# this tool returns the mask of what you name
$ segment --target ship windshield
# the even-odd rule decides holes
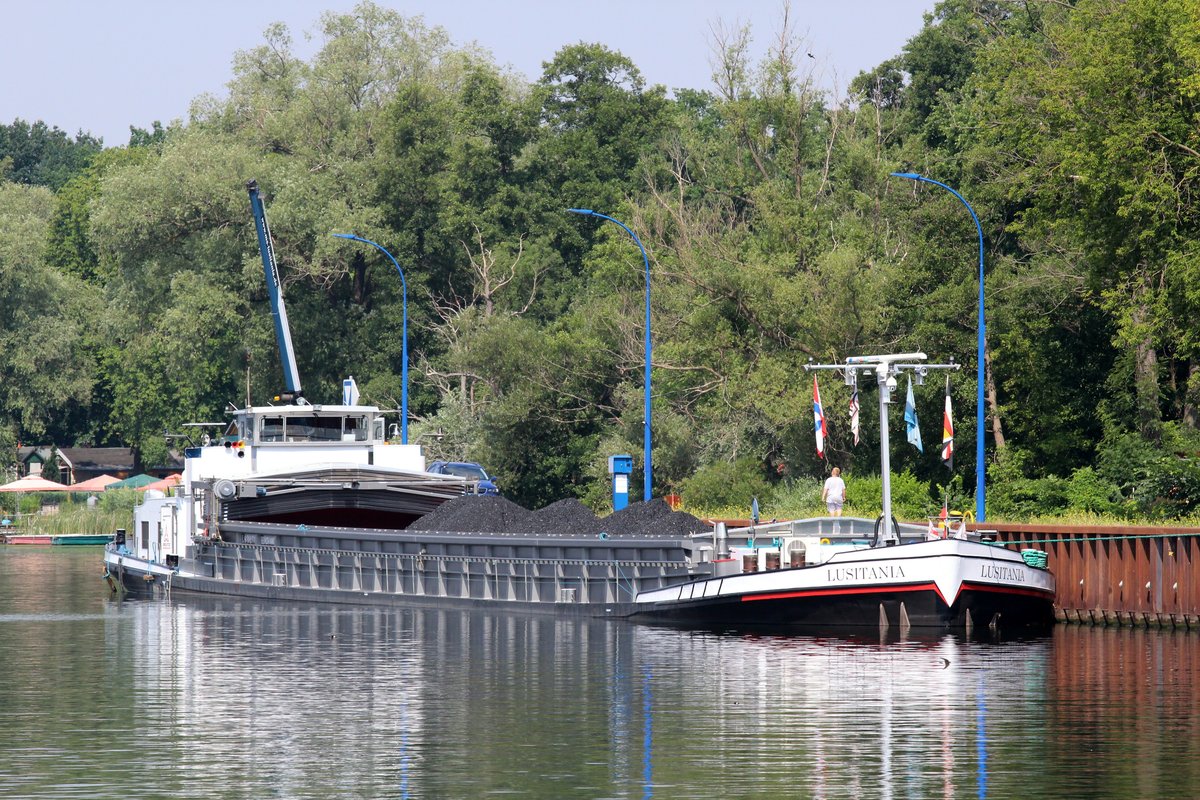
[[[367,440],[369,429],[366,417],[359,415],[343,416],[301,416],[287,417],[269,416],[262,419],[260,431],[260,442],[358,442]]]

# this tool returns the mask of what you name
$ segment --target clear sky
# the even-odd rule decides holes
[[[130,124],[147,129],[155,121],[187,120],[191,100],[204,92],[224,95],[234,52],[262,44],[264,28],[277,20],[288,24],[300,55],[310,57],[319,42],[305,43],[323,11],[348,12],[356,0],[36,0],[4,0],[2,18],[6,31],[0,53],[0,123],[41,120],[72,135],[84,129],[111,146],[127,144]],[[456,44],[477,43],[533,81],[541,74],[541,65],[563,46],[580,41],[599,42],[630,57],[650,84],[702,89],[711,87],[711,27],[716,23],[752,25],[754,53],[761,54],[778,30],[784,4],[779,0],[608,0],[589,3],[537,0],[377,0],[378,4],[446,29]],[[923,13],[933,11],[934,0],[792,0],[794,27],[810,54],[814,77],[823,88],[842,90],[856,74],[898,54],[907,40],[923,27]]]

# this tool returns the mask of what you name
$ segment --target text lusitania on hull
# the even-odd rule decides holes
[[[853,582],[873,580],[902,579],[906,577],[901,565],[878,565],[876,566],[865,566],[832,568],[828,570],[828,580],[839,582]]]

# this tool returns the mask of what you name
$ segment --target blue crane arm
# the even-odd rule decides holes
[[[267,224],[264,208],[256,181],[251,179],[247,184],[258,240],[271,306],[283,374],[287,391],[299,398],[302,392],[286,309],[283,298],[269,228]]]

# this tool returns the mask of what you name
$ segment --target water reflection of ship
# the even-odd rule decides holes
[[[720,764],[724,768],[706,778],[723,781],[732,796],[763,787],[763,774],[795,796],[899,797],[961,796],[988,785],[989,715],[999,713],[1004,724],[1023,715],[1033,724],[1043,716],[1041,705],[1051,644],[1045,639],[1003,644],[946,635],[917,638],[825,638],[681,634],[648,629],[636,632],[636,649],[643,659],[651,657],[655,676],[685,676],[691,681],[655,680],[653,713],[660,728],[665,713],[675,716],[709,696],[711,708],[703,715],[711,727],[694,737],[654,743],[656,784],[702,783],[706,777],[681,775],[680,765],[702,763]],[[697,675],[703,675],[708,686],[697,686]],[[740,776],[757,776],[740,783]]]
[[[730,796],[743,796],[778,782],[802,795],[907,796],[955,795],[987,780],[990,714],[1038,723],[1049,644],[1044,640],[1002,645],[953,637],[825,638],[722,635],[580,619],[478,612],[262,603],[248,599],[181,597],[167,603],[129,603],[110,640],[132,655],[135,672],[134,707],[126,737],[130,756],[150,770],[169,762],[184,787],[228,763],[247,765],[250,793],[264,781],[284,795],[307,793],[329,781],[322,764],[338,762],[342,780],[366,787],[403,785],[411,797],[476,796],[515,781],[545,786],[546,776],[598,779],[593,793],[671,797],[673,787],[725,784]],[[470,765],[471,775],[456,775],[453,765]]]
[[[317,604],[278,604],[244,599],[181,595],[168,602],[124,603],[122,622],[113,621],[107,640],[130,656],[135,674],[134,707],[119,717],[130,722],[124,737],[132,760],[151,771],[168,762],[184,784],[229,764],[244,764],[253,774],[238,776],[252,795],[267,778],[271,791],[283,796],[303,796],[328,783],[327,764],[338,763],[339,780],[348,785],[403,787],[400,797],[464,796],[458,765],[473,770],[479,783],[519,762],[528,776],[561,773],[563,745],[582,724],[596,728],[585,740],[609,741],[614,785],[638,787],[647,762],[642,740],[644,678],[634,665],[629,626],[569,618]],[[603,674],[615,676],[611,682],[592,683]],[[596,673],[586,674],[577,665],[596,667]]]

